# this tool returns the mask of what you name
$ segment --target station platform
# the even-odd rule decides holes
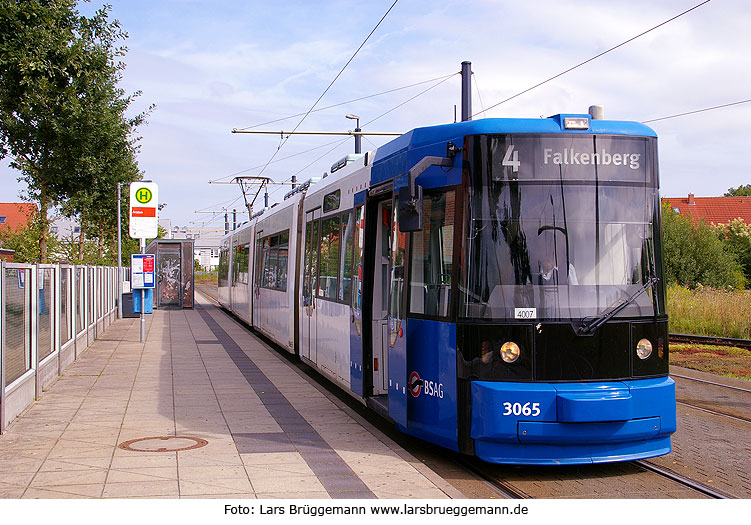
[[[147,342],[139,343],[139,319],[116,320],[0,438],[0,498],[383,498],[463,498],[463,494],[357,415],[353,410],[317,385],[240,324],[197,293],[195,310],[157,310],[147,317]]]

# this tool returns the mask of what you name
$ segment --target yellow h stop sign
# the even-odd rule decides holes
[[[156,238],[158,233],[158,191],[157,184],[150,182],[135,182],[130,184],[130,196],[129,233],[132,238],[143,239]]]
[[[144,204],[149,203],[152,199],[152,192],[146,187],[140,187],[135,193],[136,199],[139,203]]]

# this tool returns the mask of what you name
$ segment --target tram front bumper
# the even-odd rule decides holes
[[[477,456],[489,462],[528,464],[563,464],[623,461],[663,455],[670,452],[670,435],[676,430],[675,397],[675,384],[668,376],[652,379],[589,383],[517,383],[477,381],[471,385],[472,403],[471,434]]]

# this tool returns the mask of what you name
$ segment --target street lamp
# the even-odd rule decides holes
[[[122,300],[122,282],[123,284],[122,273],[121,246],[121,186],[128,186],[132,183],[128,182],[124,183],[118,182],[117,185],[117,251],[118,273],[117,277],[118,281],[118,318],[123,319]]]
[[[356,127],[354,131],[356,134],[354,135],[355,141],[355,154],[361,154],[361,141],[362,137],[359,133],[362,131],[359,124],[360,117],[356,115],[352,114],[348,114],[344,117],[352,120],[356,120]]]

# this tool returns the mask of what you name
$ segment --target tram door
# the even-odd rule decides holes
[[[372,337],[373,361],[372,365],[373,377],[373,395],[388,394],[388,352],[389,346],[388,323],[388,305],[392,231],[392,201],[384,201],[379,204],[378,213],[377,236],[375,255],[372,319]]]
[[[320,236],[320,222],[321,208],[306,213],[305,232],[305,244],[302,293],[301,334],[301,355],[313,362],[317,362],[316,342],[317,336],[315,295],[318,287],[318,260]]]
[[[264,253],[262,240],[263,230],[256,230],[253,240],[253,248],[254,255],[253,260],[255,264],[253,268],[249,268],[249,275],[253,276],[248,281],[248,293],[251,298],[252,308],[252,317],[251,321],[254,326],[265,326],[262,319],[263,313],[260,298],[260,289],[263,278],[262,272],[263,272]],[[234,259],[237,255],[236,250],[233,248],[233,269],[235,264]],[[234,287],[231,287],[234,293]]]

